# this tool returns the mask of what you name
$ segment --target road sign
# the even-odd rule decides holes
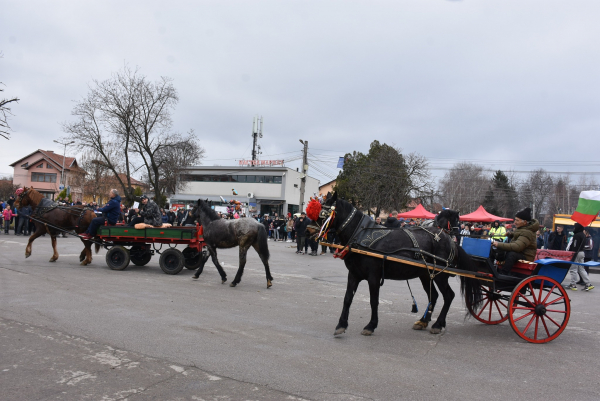
[[[60,183],[59,188],[60,191],[64,190],[64,186],[65,187],[62,183],[61,185]]]

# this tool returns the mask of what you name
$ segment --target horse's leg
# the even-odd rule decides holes
[[[432,314],[436,304],[439,294],[435,286],[431,281],[428,275],[420,275],[419,278],[426,293],[428,298],[429,304],[426,312],[421,319],[414,323],[413,328],[415,330],[424,330],[428,325],[431,320]]]
[[[197,270],[196,271],[193,277],[193,279],[197,279],[201,273],[202,273],[207,259],[209,255],[206,256],[206,259],[205,257],[202,253],[200,257],[201,259],[201,263]]]
[[[260,249],[258,242],[256,242],[252,245],[254,249],[255,249],[259,256],[265,268],[266,277],[267,281],[267,288],[269,288],[272,286],[272,282],[273,278],[271,275],[270,269],[268,261],[268,256],[266,255],[261,254]]]
[[[53,256],[50,258],[49,262],[55,262],[58,258],[59,256],[56,247],[57,242],[56,241],[56,236],[51,235],[51,241],[53,249]]]
[[[247,254],[249,247],[250,246],[244,246],[240,245],[239,248],[239,266],[238,270],[234,279],[230,285],[230,287],[235,287],[241,280],[244,270],[245,265],[247,260]]]
[[[80,265],[85,266],[91,263],[92,259],[92,252],[91,248],[92,244],[90,241],[82,241],[84,245],[84,248],[80,257],[81,262]],[[82,258],[82,257],[83,255],[86,255]]]
[[[352,303],[355,293],[361,280],[359,280],[349,271],[348,273],[347,288],[344,300],[342,313],[335,331],[333,335],[339,335],[345,332],[348,326],[348,320],[350,307]]]
[[[36,230],[29,238],[25,253],[26,258],[30,257],[32,248],[32,243],[35,239],[39,237],[45,233],[45,228],[42,226],[36,225]]]
[[[223,283],[227,282],[227,277],[225,272],[221,265],[219,263],[217,257],[217,253],[216,248],[211,245],[206,245],[212,260],[220,275]],[[197,271],[195,276],[196,278],[200,275]]]
[[[431,334],[438,334],[442,332],[442,328],[446,327],[446,317],[455,294],[451,288],[448,281],[449,277],[447,274],[439,274],[434,280],[443,296],[444,303],[437,320],[432,326],[430,330]]]
[[[381,277],[377,277],[373,273],[368,280],[370,297],[371,313],[371,319],[367,325],[366,325],[361,333],[363,335],[368,336],[372,335],[375,329],[378,325],[378,311],[379,299],[380,283]]]

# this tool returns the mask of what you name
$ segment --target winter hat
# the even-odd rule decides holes
[[[517,212],[515,216],[521,219],[526,221],[530,221],[532,219],[531,216],[531,209],[528,207]]]

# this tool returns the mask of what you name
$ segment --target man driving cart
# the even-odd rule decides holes
[[[514,264],[518,260],[525,260],[534,262],[537,249],[536,238],[536,233],[539,228],[539,222],[531,217],[531,208],[526,208],[516,213],[514,223],[516,229],[512,235],[506,235],[512,240],[507,243],[503,242],[493,241],[492,244],[499,251],[506,251],[504,252],[496,252],[495,258],[500,261],[504,261],[504,265],[500,271],[503,274],[509,274]]]

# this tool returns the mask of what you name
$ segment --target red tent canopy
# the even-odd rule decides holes
[[[493,215],[486,211],[483,206],[480,205],[476,211],[469,214],[463,215],[459,217],[459,221],[482,222],[493,222],[497,220],[501,222],[513,221],[513,219],[505,218]]]
[[[428,212],[422,205],[423,204],[419,204],[416,208],[408,212],[398,214],[399,219],[400,218],[413,218],[430,219],[434,219],[436,216],[436,214]]]

